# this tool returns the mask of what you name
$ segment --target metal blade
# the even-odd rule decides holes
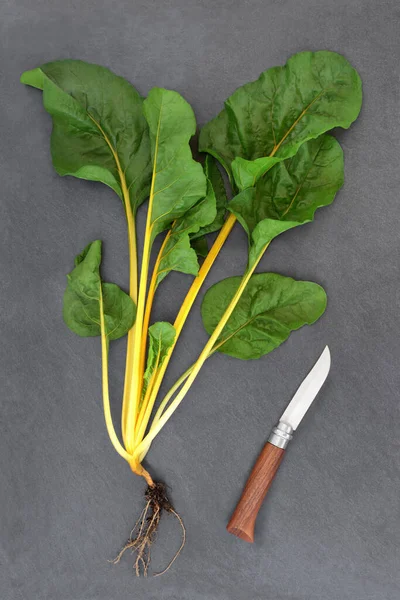
[[[331,354],[327,345],[316,363],[302,383],[284,412],[280,420],[291,426],[295,431],[314,400],[327,377],[331,366]]]

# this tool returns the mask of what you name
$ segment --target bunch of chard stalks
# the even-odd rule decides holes
[[[129,250],[129,293],[101,279],[101,241],[92,241],[75,259],[75,266],[67,277],[63,314],[67,327],[80,336],[101,336],[103,402],[106,425],[113,447],[147,483],[145,508],[116,563],[127,549],[136,551],[136,573],[147,573],[151,547],[162,512],[171,512],[182,522],[165,493],[165,485],[155,482],[142,463],[153,442],[185,397],[207,359],[217,352],[245,360],[259,358],[281,345],[295,329],[315,322],[326,309],[326,294],[319,285],[271,273],[253,273],[273,239],[285,231],[313,220],[316,209],[330,204],[343,183],[343,152],[337,140],[326,132],[336,127],[348,128],[357,117],[361,107],[361,80],[352,66],[340,54],[324,51],[296,53],[284,66],[268,69],[255,81],[238,88],[227,100],[221,113],[202,128],[199,139],[202,163],[194,161],[189,143],[196,130],[195,116],[189,105],[178,92],[154,87],[144,99],[129,82],[103,67],[75,60],[50,62],[23,74],[20,81],[43,91],[43,105],[52,118],[51,155],[57,173],[105,183],[121,198],[126,213]],[[237,220],[248,234],[247,265],[242,275],[222,280],[207,291],[201,305],[203,324],[210,337],[194,363],[183,373],[163,399],[158,398],[164,375],[189,313],[210,270]],[[152,323],[152,306],[158,287],[171,270],[194,277],[173,324],[166,322]],[[108,379],[109,342],[128,334],[122,412],[122,441],[117,436],[111,416]],[[140,270],[137,257],[136,216],[139,207],[147,200],[147,215]],[[153,242],[158,235],[165,236],[151,272]],[[233,197],[228,203],[222,171],[227,173]]]

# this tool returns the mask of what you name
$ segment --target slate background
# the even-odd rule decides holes
[[[399,4],[390,0],[325,1],[133,0],[3,0],[0,7],[1,83],[0,321],[1,421],[1,597],[5,600],[102,600],[131,598],[170,600],[397,600],[400,595],[399,560],[399,235],[400,199]],[[143,482],[133,476],[109,443],[103,421],[100,391],[100,351],[98,339],[81,340],[66,329],[61,316],[62,294],[74,255],[89,241],[101,237],[105,245],[105,276],[125,286],[127,279],[126,234],[122,206],[111,191],[102,186],[55,175],[49,157],[50,119],[42,107],[41,94],[19,84],[19,73],[49,60],[70,57],[101,63],[131,80],[144,96],[154,84],[179,90],[193,106],[200,126],[218,113],[225,98],[238,86],[257,77],[266,68],[284,63],[291,54],[306,49],[328,49],[342,52],[362,74],[365,95],[362,114],[350,131],[338,133],[346,158],[346,184],[331,208],[319,211],[314,224],[287,233],[274,242],[259,268],[321,283],[330,295],[327,312],[317,325],[301,330],[270,356],[248,363],[217,355],[205,367],[187,399],[154,444],[147,465],[154,475],[168,482],[176,509],[184,516],[188,535],[186,548],[172,570],[162,578],[136,580],[127,559],[116,568],[107,563],[125,538],[142,505]],[[277,418],[326,343],[330,345],[334,364],[327,384],[296,436],[257,523],[256,543],[252,547],[225,533],[225,526],[250,468]],[[170,384],[196,356],[206,339],[199,316],[199,301],[189,320],[168,375]],[[246,239],[237,225],[207,283],[241,272],[245,262]],[[155,318],[171,319],[190,282],[185,275],[169,276],[157,296]],[[163,568],[180,541],[178,525],[168,517],[162,525],[152,567]],[[117,414],[123,378],[124,341],[112,344],[111,393]]]

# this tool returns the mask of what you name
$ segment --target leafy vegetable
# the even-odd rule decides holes
[[[157,411],[151,429],[136,451],[142,461],[153,440],[182,401],[205,361],[217,350],[224,336],[230,319],[234,322],[241,321],[237,314],[238,306],[247,286],[251,284],[253,272],[273,238],[286,230],[311,220],[317,208],[331,203],[337,191],[343,183],[343,155],[339,144],[332,137],[326,135],[316,140],[312,140],[303,145],[297,155],[276,166],[257,183],[256,188],[249,188],[241,192],[230,203],[228,207],[238,218],[249,235],[249,258],[247,268],[221,313],[216,309],[218,316],[208,341],[194,364],[179,381],[182,386],[167,409],[166,407],[173,394],[168,393],[161,404],[163,411]],[[260,347],[256,344],[252,350],[257,357]],[[251,344],[248,340],[247,353],[250,358]],[[209,319],[205,325],[208,331]],[[155,383],[154,392],[158,389]],[[173,385],[173,393],[177,390]]]
[[[142,390],[148,320],[146,313],[146,291],[152,243],[155,237],[195,205],[198,200],[206,196],[207,190],[207,181],[201,165],[193,160],[189,144],[190,137],[195,133],[196,125],[194,114],[190,106],[178,93],[158,88],[153,88],[144,102],[143,110],[149,127],[152,161],[153,166],[145,233],[137,310],[136,325],[133,340],[128,340],[128,351],[132,357],[132,367],[127,376],[128,390],[124,400],[123,417],[124,440],[129,451],[133,452],[135,441],[135,424],[138,414]],[[147,300],[150,312],[156,283]]]
[[[138,522],[137,536],[127,542],[115,561],[129,548],[137,552],[136,572],[147,571],[151,546],[163,511],[170,512],[183,524],[166,496],[163,484],[155,483],[142,463],[153,441],[185,397],[204,364],[216,351],[243,359],[259,358],[281,344],[296,328],[315,322],[325,311],[326,295],[320,286],[270,273],[254,274],[268,246],[277,235],[312,220],[316,209],[331,203],[343,182],[343,153],[337,141],[325,133],[336,127],[348,128],[356,118],[361,108],[361,82],[357,73],[344,57],[330,51],[296,53],[285,65],[264,71],[258,80],[240,87],[225,103],[225,109],[200,131],[200,150],[206,153],[204,167],[193,159],[189,141],[197,129],[191,106],[176,92],[155,87],[144,100],[131,84],[103,67],[73,60],[52,62],[22,74],[22,82],[43,91],[43,102],[53,121],[51,144],[52,160],[57,173],[105,183],[123,200],[127,221],[129,253],[129,296],[114,284],[100,281],[101,241],[91,242],[77,258],[64,295],[64,318],[69,328],[80,336],[101,336],[103,406],[107,430],[114,448],[147,483],[146,506]],[[213,286],[204,297],[201,313],[209,338],[193,365],[180,376],[152,414],[168,364],[192,306],[211,268],[238,219],[249,237],[247,266],[241,277],[230,277]],[[151,323],[152,305],[159,284],[172,269],[194,277],[174,322]],[[122,406],[122,443],[118,438],[112,422],[108,380],[109,341],[128,333],[124,391]],[[135,225],[136,211],[148,199],[139,283]],[[227,172],[234,197],[229,203],[218,161]],[[152,250],[155,238],[164,235],[160,250],[153,263]],[[215,233],[210,249],[207,235]],[[198,255],[203,258],[199,268]]]
[[[236,307],[216,343],[217,351],[241,359],[256,359],[270,352],[286,340],[291,332],[305,325],[314,323],[323,313],[326,307],[326,295],[323,289],[315,283],[300,281],[272,273],[256,274],[250,280]],[[210,288],[204,297],[201,309],[203,323],[208,333],[212,334],[237,290],[241,280],[241,277],[232,277],[221,281]]]
[[[73,332],[82,337],[101,336],[100,311],[100,295],[103,295],[105,329],[107,338],[113,340],[124,336],[134,323],[136,308],[131,298],[116,285],[112,283],[102,283],[100,275],[101,251],[101,242],[97,240],[89,244],[75,259],[75,269],[67,276],[68,284],[64,296],[63,316],[66,323]]]
[[[237,157],[251,161],[265,157],[272,157],[256,163],[255,180],[276,163],[276,158],[283,159],[293,156],[303,143],[335,127],[348,128],[357,117],[361,106],[361,82],[357,73],[343,56],[329,51],[302,52],[291,57],[285,66],[269,69],[260,75],[259,79],[240,88],[226,101],[224,110],[202,129],[200,137],[200,150],[210,153],[221,163],[232,179],[232,162],[236,160],[235,181],[240,190],[255,184],[249,180],[249,169],[253,172],[254,166],[241,161]]]

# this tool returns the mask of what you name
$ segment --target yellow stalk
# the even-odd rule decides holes
[[[266,244],[253,265],[244,275],[237,290],[220,321],[204,347],[193,367],[192,371],[181,389],[173,401],[163,414],[156,424],[153,425],[144,439],[138,444],[134,450],[134,457],[143,457],[143,451],[147,449],[152,441],[161,430],[177,408],[190,388],[200,370],[213,348],[241,297],[257,265],[266,249],[269,244]]]
[[[151,314],[151,312],[157,285],[157,279],[159,267],[162,257],[165,248],[171,235],[171,231],[170,229],[164,239],[164,240],[157,257],[154,267],[148,290],[145,310],[143,322],[140,355],[140,372],[144,374],[147,342],[147,337]],[[148,397],[151,390],[154,377],[152,377],[146,392],[146,396],[142,404],[141,411],[139,414],[138,421],[140,420],[140,416],[145,406],[146,397]]]
[[[125,443],[128,451],[133,451],[135,438],[135,427],[142,386],[143,373],[140,368],[144,363],[141,359],[142,335],[149,265],[151,251],[153,227],[152,226],[152,217],[155,183],[157,171],[157,157],[161,119],[159,119],[154,151],[152,179],[150,191],[145,233],[143,251],[139,288],[133,345],[132,368],[130,375],[130,387],[127,402],[125,430]]]
[[[203,263],[187,294],[175,320],[174,325],[176,332],[174,342],[167,354],[162,365],[158,370],[154,379],[148,396],[145,400],[146,405],[141,413],[137,422],[136,435],[136,440],[139,444],[145,433],[157,395],[170,360],[171,356],[189,313],[194,303],[202,285],[208,274],[223,245],[232,229],[236,221],[236,217],[232,214],[230,214],[220,231],[213,245]]]
[[[171,398],[187,378],[190,374],[192,370],[194,365],[190,367],[184,372],[171,388],[163,400],[152,422],[152,426],[158,421],[165,407],[168,403]],[[138,458],[138,462],[141,463],[150,446],[150,442],[148,446]]]
[[[137,252],[136,239],[135,224],[128,191],[124,175],[120,173],[123,194],[128,227],[129,262],[130,262],[129,278],[130,282],[130,296],[136,305],[137,303]],[[133,359],[134,325],[128,332],[127,342],[126,361],[121,422],[122,436],[125,443],[127,411],[127,405],[130,391],[131,373]]]
[[[128,237],[129,259],[129,282],[130,296],[136,305],[137,303],[138,284],[137,265],[137,249],[136,238],[135,221],[130,200],[129,192],[126,181],[125,175],[120,162],[119,157],[110,140],[99,122],[88,112],[89,117],[99,130],[108,146],[113,156],[117,169],[120,181],[123,200],[127,221]],[[128,333],[126,362],[121,424],[122,426],[122,435],[125,442],[125,436],[127,412],[127,405],[130,386],[134,336],[134,326]]]
[[[140,352],[142,336],[142,332],[148,273],[148,268],[151,246],[151,229],[149,216],[151,208],[149,203],[149,210],[146,228],[140,281],[135,326],[133,337],[132,362],[132,367],[130,371],[130,382],[127,400],[125,431],[125,441],[128,451],[133,451],[135,427],[138,403],[142,382],[142,375],[140,372]]]
[[[102,382],[104,415],[108,434],[115,449],[123,458],[129,462],[132,461],[133,456],[125,450],[121,444],[117,436],[113,425],[110,404],[109,393],[108,370],[108,342],[105,328],[105,324],[103,308],[103,299],[102,290],[100,284],[100,293],[99,297],[100,313],[101,339],[102,363]]]

